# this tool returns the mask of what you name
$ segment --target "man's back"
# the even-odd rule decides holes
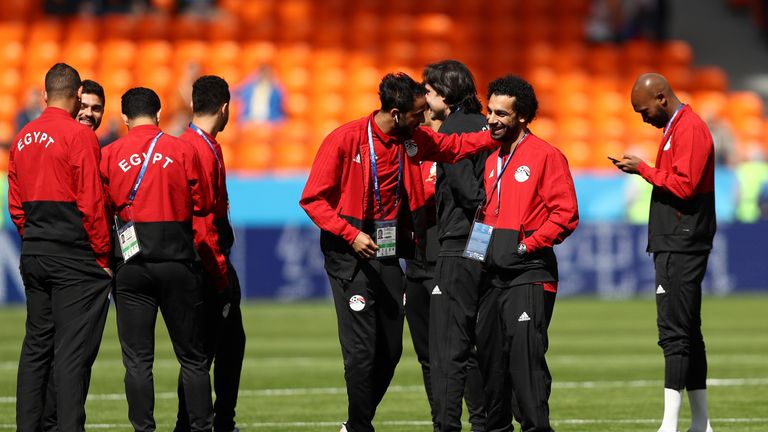
[[[106,257],[109,249],[109,239],[102,190],[98,174],[99,148],[96,136],[90,129],[78,123],[63,109],[48,107],[39,118],[26,125],[18,134],[11,149],[9,173],[9,205],[14,222],[24,238],[22,254],[65,256],[83,258]],[[100,259],[105,267],[107,261]]]
[[[129,134],[102,150],[101,174],[105,181],[110,204],[124,223],[130,221],[135,222],[142,254],[145,258],[177,260],[192,259],[196,257],[193,244],[191,222],[193,214],[203,215],[210,212],[212,197],[210,185],[204,176],[200,176],[200,166],[195,150],[185,143],[165,133],[159,138],[151,155],[134,201],[128,210],[129,198],[153,139],[162,131],[156,126],[145,125],[132,128]]]

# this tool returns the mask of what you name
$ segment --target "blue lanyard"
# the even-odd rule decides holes
[[[378,177],[377,166],[373,140],[371,123],[369,119],[367,128],[370,156],[370,160],[374,186],[374,193],[379,214],[384,215]],[[400,190],[402,178],[403,164],[400,150],[398,148],[398,171],[397,186],[395,196],[394,206],[397,207],[399,203]]]
[[[206,135],[199,127],[192,123],[190,123],[189,126],[194,131],[201,137],[203,138],[210,148],[213,153],[218,164],[218,167],[221,168],[221,162],[217,152],[213,144]]]
[[[159,139],[163,134],[161,130],[154,138],[151,142],[148,150],[143,164],[139,172],[138,176],[129,196],[128,202],[128,206],[132,205],[137,192],[143,179],[147,169],[149,161],[153,153],[156,144]]]
[[[681,110],[681,109],[686,105],[681,103],[676,109],[664,129],[662,143],[665,143],[667,140],[671,125],[675,118]]]
[[[497,160],[497,174],[496,181],[491,191],[491,195],[495,191],[497,195],[497,203],[496,214],[498,214],[500,206],[500,185],[503,173],[505,172],[511,160],[514,153],[520,145],[521,145],[528,135],[528,132],[526,131],[523,136],[513,150],[511,151],[507,160],[502,167],[502,157],[500,151]]]

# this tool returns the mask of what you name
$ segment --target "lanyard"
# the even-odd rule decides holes
[[[382,203],[378,177],[377,166],[373,140],[371,123],[369,119],[367,128],[370,156],[371,169],[372,171],[374,186],[374,193],[379,212],[383,218],[384,213]],[[394,206],[397,207],[399,203],[399,199],[402,177],[403,165],[401,152],[398,148],[398,171],[397,186],[395,196]]]
[[[500,203],[500,185],[503,173],[505,172],[511,160],[516,149],[521,145],[528,135],[528,132],[526,131],[523,136],[513,150],[511,151],[507,160],[502,167],[502,157],[500,152],[497,159],[497,174],[496,181],[493,186],[490,193],[491,195],[495,191],[497,195],[497,207],[495,211],[495,215],[499,213]]]
[[[143,164],[139,172],[138,176],[129,196],[128,202],[128,206],[132,205],[137,192],[143,179],[147,169],[149,161],[153,153],[156,144],[159,139],[163,134],[161,130],[154,138],[151,142],[148,150]]]
[[[208,145],[212,151],[218,164],[218,167],[221,168],[221,162],[218,154],[213,144],[206,135],[199,127],[192,123],[190,123],[189,126],[192,130],[196,132],[199,136],[203,138]]]
[[[669,134],[672,123],[680,111],[685,105],[686,104],[680,104],[676,109],[664,129],[662,143],[666,142]]]

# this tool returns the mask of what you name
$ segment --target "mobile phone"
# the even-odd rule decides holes
[[[620,160],[612,157],[611,156],[607,156],[608,159],[614,163],[616,163],[620,162]]]

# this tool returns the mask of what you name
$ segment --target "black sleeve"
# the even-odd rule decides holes
[[[442,167],[445,172],[446,185],[451,189],[456,205],[466,210],[474,210],[483,203],[485,195],[483,184],[483,176],[485,161],[487,157],[487,151],[480,154],[453,164],[442,164]]]

